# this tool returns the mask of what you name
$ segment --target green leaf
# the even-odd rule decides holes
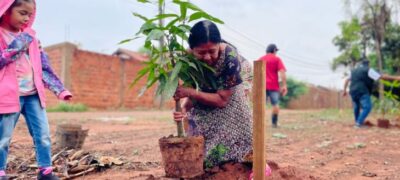
[[[197,6],[189,2],[185,2],[185,3],[187,7],[188,8],[194,11],[204,11],[201,9]]]
[[[150,31],[158,27],[153,23],[149,22],[147,22],[143,24],[140,29],[139,32],[136,33],[136,35],[138,35],[142,33],[146,35],[147,36]]]
[[[169,80],[165,87],[163,91],[163,95],[162,93],[163,98],[168,99],[172,98],[175,93],[178,86],[179,79],[177,78],[173,78],[175,79],[169,79]]]
[[[148,18],[138,13],[134,12],[132,12],[132,16],[133,14],[134,16],[139,18],[145,21],[148,21]]]
[[[183,21],[186,19],[187,11],[187,4],[180,4],[180,14],[181,12],[180,20]]]
[[[167,76],[164,74],[160,74],[159,78],[158,76],[159,82],[156,92],[156,96],[162,96],[163,93],[166,85],[167,83]]]
[[[195,12],[197,13],[193,13],[189,18],[189,22],[202,18],[206,15],[205,14],[204,12]]]
[[[139,38],[140,38],[142,37],[138,36],[137,37],[126,39],[119,42],[118,45],[124,44]]]
[[[152,50],[152,42],[150,40],[146,40],[148,41],[145,41],[145,43],[144,47],[147,49]]]
[[[140,70],[137,75],[133,82],[130,84],[129,88],[131,88],[135,85],[136,85],[137,82],[141,80],[142,77],[146,75],[146,74],[150,72],[151,68],[151,65],[147,66]]]
[[[182,24],[177,27],[181,30],[183,31],[181,32],[186,32],[186,33],[190,32],[191,28],[191,26]]]
[[[186,61],[185,62],[196,71],[199,71],[198,67],[196,66],[197,65],[192,62]]]
[[[148,35],[146,40],[148,41],[149,40],[159,40],[164,36],[164,32],[162,30],[158,29],[153,29]]]
[[[151,1],[147,0],[137,0],[137,2],[144,3],[149,3]]]
[[[173,51],[180,50],[181,48],[181,46],[177,41],[175,36],[172,36],[170,40],[169,47],[168,45],[169,51]]]
[[[149,73],[146,85],[147,88],[151,86],[152,85],[154,80],[158,78],[155,76],[154,66],[152,66],[151,71],[150,69]]]
[[[197,12],[195,13],[194,13],[190,16],[189,21],[189,22],[202,18],[204,18],[217,23],[224,24],[224,22],[223,21],[208,14],[204,12]]]
[[[179,21],[179,18],[177,18],[173,20],[166,25],[168,26],[165,26],[165,29],[170,29],[173,25],[174,27],[175,23]]]
[[[191,83],[194,83],[196,87],[194,88],[199,89],[200,87],[199,82],[197,80],[191,73],[189,73],[190,77],[191,77],[193,82]]]
[[[184,40],[187,40],[188,38],[189,37],[185,34],[187,33],[185,28],[183,26],[182,28],[174,26],[171,26],[170,31],[169,30],[170,34],[176,35],[180,37]]]
[[[147,88],[149,88],[153,86],[159,79],[157,76],[156,78],[154,78],[148,81],[146,87]]]
[[[160,14],[158,15],[154,18],[149,20],[149,21],[153,21],[163,19],[170,18],[174,17],[179,18],[179,16],[175,14]]]
[[[171,74],[170,79],[174,79],[177,78],[179,73],[181,69],[183,64],[181,63],[183,62],[178,61],[175,65],[175,66]]]

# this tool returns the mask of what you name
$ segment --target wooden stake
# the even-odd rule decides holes
[[[254,75],[252,92],[253,94],[253,164],[254,180],[265,180],[265,169],[266,165],[265,150],[265,134],[266,129],[265,125],[266,107],[266,80],[265,82],[266,74],[266,66],[264,61],[254,61]]]

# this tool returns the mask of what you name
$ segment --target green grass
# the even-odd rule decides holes
[[[329,121],[346,121],[349,119],[353,118],[353,115],[351,109],[346,109],[342,110],[336,109],[327,109],[319,112],[314,113],[306,114],[304,118],[308,120],[312,120]]]
[[[86,105],[79,103],[77,104],[73,104],[61,103],[56,106],[47,108],[47,112],[84,112],[88,110],[88,107]]]

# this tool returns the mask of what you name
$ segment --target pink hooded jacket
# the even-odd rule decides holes
[[[45,87],[46,87],[55,93],[59,99],[63,99],[67,96],[71,96],[70,92],[66,90],[59,79],[54,73],[49,65],[48,59],[45,53],[40,50],[38,41],[35,37],[35,31],[31,28],[35,18],[36,12],[36,7],[35,10],[31,17],[27,27],[22,31],[29,34],[33,39],[29,46],[29,56],[33,66],[34,82],[42,107],[45,108]],[[4,39],[0,35],[0,66],[0,90],[0,114],[14,113],[20,111],[19,98],[19,87],[16,72],[15,56],[18,52],[10,52]],[[14,1],[15,0],[0,0],[0,17],[7,11]]]

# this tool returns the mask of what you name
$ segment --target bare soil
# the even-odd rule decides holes
[[[268,123],[266,145],[267,159],[272,162],[273,172],[271,179],[377,179],[391,180],[400,179],[400,129],[396,121],[391,121],[392,125],[387,129],[377,127],[376,116],[369,117],[369,128],[353,129],[353,119],[350,111],[329,110],[301,111],[283,110],[280,115],[279,128],[273,130]],[[176,129],[170,111],[133,111],[131,112],[96,112],[74,113],[48,113],[53,141],[55,140],[56,125],[62,123],[77,123],[90,130],[82,149],[99,155],[116,157],[124,161],[124,165],[116,166],[86,175],[76,179],[91,179],[95,180],[104,179],[166,179],[161,163],[161,156],[158,144],[160,138],[175,133]],[[34,153],[33,145],[24,121],[21,119],[16,128],[12,141],[9,158],[9,173],[19,173],[12,170],[19,164],[12,163],[22,159],[29,159]],[[231,166],[231,171],[236,171],[235,166]],[[228,166],[224,171],[230,171]]]

